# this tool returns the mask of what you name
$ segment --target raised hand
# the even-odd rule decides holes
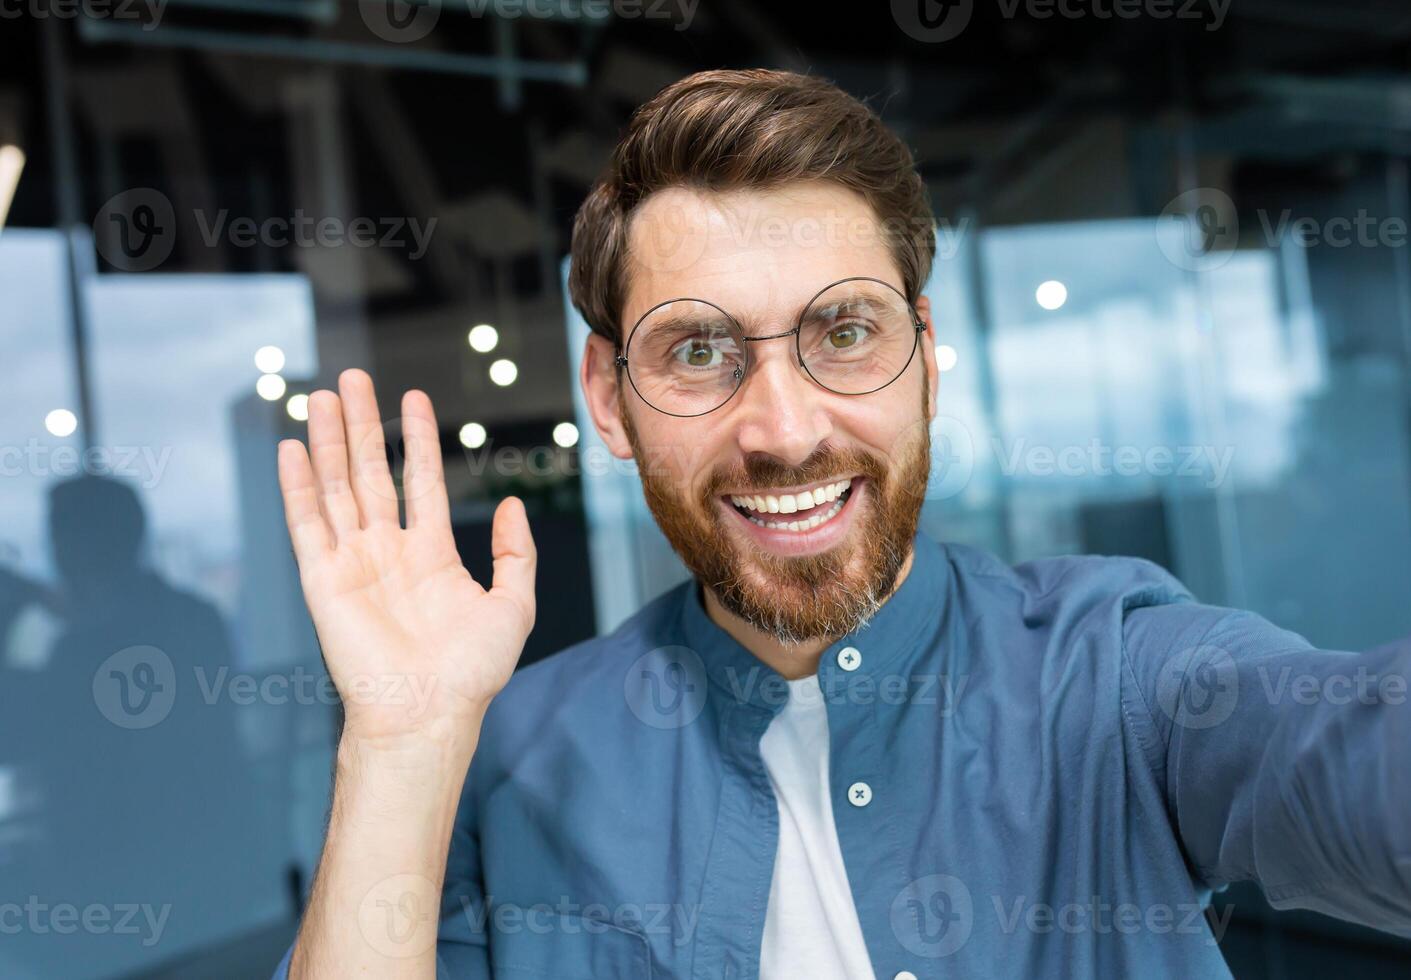
[[[332,676],[345,704],[345,732],[364,740],[395,740],[409,736],[453,737],[476,719],[509,679],[534,621],[536,552],[522,502],[508,497],[495,511],[492,535],[493,584],[487,591],[462,565],[453,541],[436,421],[430,399],[421,391],[407,392],[402,403],[406,461],[404,484],[407,527],[400,526],[397,493],[388,468],[381,420],[370,376],[351,369],[340,376],[338,394],[321,389],[309,397],[309,451],[296,439],[279,444],[279,477],[288,527],[298,562],[302,587]]]

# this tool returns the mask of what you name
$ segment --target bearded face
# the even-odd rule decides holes
[[[864,227],[875,219],[865,199],[840,186],[816,184],[757,191],[708,192],[678,188],[657,192],[637,209],[632,220],[624,333],[669,307],[668,327],[677,328],[676,305],[689,305],[704,341],[685,346],[660,385],[639,387],[640,376],[616,360],[626,345],[629,365],[642,349],[624,336],[621,345],[593,335],[584,361],[583,384],[599,432],[616,456],[636,459],[650,510],[677,554],[725,610],[784,645],[831,639],[859,628],[888,599],[909,559],[929,472],[929,421],[934,413],[937,374],[928,300],[921,296],[910,310],[908,360],[891,383],[846,395],[819,382],[795,325],[811,323],[818,299],[842,281],[870,280],[900,296],[905,288],[882,234],[828,238],[784,234],[756,244],[745,230],[756,227]],[[695,414],[670,411],[701,389],[697,379],[740,348],[748,348],[736,390]],[[684,225],[692,229],[689,261],[681,260],[679,237],[665,232]],[[839,345],[869,338],[848,325],[828,338]],[[728,312],[727,331],[710,311]],[[678,243],[668,257],[657,254],[664,243]],[[662,356],[675,356],[679,345],[663,347]]]
[[[862,626],[892,592],[916,532],[929,471],[929,434],[922,401],[917,424],[908,429],[891,460],[865,449],[821,447],[796,467],[767,456],[754,456],[714,469],[698,494],[685,492],[656,467],[630,420],[627,429],[641,474],[648,507],[674,550],[699,582],[713,591],[723,607],[785,645],[841,636]],[[774,502],[794,495],[792,513],[780,513]]]

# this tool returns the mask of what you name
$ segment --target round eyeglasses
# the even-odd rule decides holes
[[[852,277],[830,284],[810,299],[793,330],[765,336],[747,336],[735,318],[709,301],[687,298],[667,300],[654,306],[636,322],[616,360],[643,401],[659,412],[678,417],[698,417],[720,408],[741,388],[752,361],[747,344],[793,336],[798,364],[813,381],[832,393],[861,396],[887,387],[903,374],[915,355],[925,324],[902,293],[885,281],[869,277]]]

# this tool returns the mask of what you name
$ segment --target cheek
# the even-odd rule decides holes
[[[834,415],[834,430],[838,437],[840,445],[854,445],[872,450],[884,456],[904,447],[919,436],[918,428],[926,425],[919,399],[909,400],[903,405],[900,399],[874,396],[858,396],[858,404]]]
[[[650,411],[650,417],[634,416],[637,434],[638,467],[675,488],[679,494],[695,497],[713,471],[725,462],[721,448],[719,427],[708,425],[697,419],[680,419]]]

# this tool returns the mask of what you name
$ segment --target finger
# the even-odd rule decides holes
[[[333,391],[319,390],[310,395],[308,427],[310,453],[320,507],[336,537],[359,528],[358,509],[349,484],[347,451],[341,401]]]
[[[297,560],[302,564],[328,549],[332,542],[330,530],[319,508],[313,472],[308,455],[302,443],[293,438],[280,441],[278,448],[278,477],[282,495],[286,522]]]
[[[413,390],[405,394],[402,401],[403,429],[406,457],[404,480],[408,529],[413,527],[450,530],[449,504],[444,478],[439,430],[431,401],[424,392]]]
[[[535,617],[535,595],[534,588],[537,563],[537,552],[523,503],[517,497],[509,497],[501,502],[494,515],[492,529],[493,581],[490,593],[512,601],[524,613],[528,627],[532,627]]]
[[[348,369],[339,376],[339,388],[348,443],[348,456],[352,490],[364,525],[398,522],[397,494],[387,463],[385,439],[372,380],[364,370]]]

